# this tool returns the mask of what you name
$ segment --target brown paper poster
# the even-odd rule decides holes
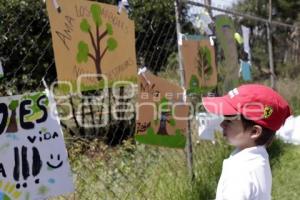
[[[209,39],[202,39],[198,40],[183,40],[183,43],[181,47],[183,56],[183,61],[185,72],[185,86],[187,89],[187,93],[201,93],[206,88],[211,88],[217,86],[217,72],[215,60],[215,54],[214,47],[210,43]]]
[[[60,12],[55,8],[52,0],[47,0],[47,9],[50,21],[53,45],[57,71],[58,80],[71,82],[75,89],[78,82],[78,77],[83,74],[94,74],[94,76],[86,77],[82,78],[80,84],[81,90],[96,89],[103,86],[104,80],[108,80],[110,84],[114,81],[120,80],[137,81],[137,71],[135,47],[135,34],[133,21],[129,20],[126,12],[117,13],[118,9],[116,6],[93,2],[80,0],[59,0]],[[105,79],[102,75],[106,76]]]
[[[138,77],[139,88],[137,117],[136,126],[136,132],[135,139],[139,142],[149,144],[175,148],[184,148],[186,143],[187,121],[189,111],[189,107],[183,103],[183,89],[175,85],[170,83],[166,80],[155,76],[148,71]]]

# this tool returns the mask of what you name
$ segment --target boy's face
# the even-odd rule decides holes
[[[255,143],[253,138],[251,138],[251,131],[248,129],[244,129],[241,119],[238,116],[232,117],[233,116],[229,117],[225,116],[225,118],[223,122],[222,121],[221,126],[223,129],[223,134],[226,139],[229,143],[230,144],[242,150],[242,149],[250,147],[255,146]]]

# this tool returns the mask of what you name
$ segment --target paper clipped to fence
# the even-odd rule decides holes
[[[187,93],[193,93],[200,94],[204,92],[203,89],[206,88],[208,89],[217,86],[217,70],[215,60],[215,52],[214,48],[210,43],[209,38],[205,39],[206,38],[200,38],[195,40],[183,40],[183,45],[180,47],[182,48],[183,62],[185,70],[185,85],[187,89]]]
[[[79,0],[59,0],[60,12],[53,5],[52,0],[47,0],[47,9],[50,20],[53,46],[57,71],[58,80],[67,82],[72,85],[60,88],[64,90],[69,90],[72,86],[72,91],[79,91],[96,89],[106,87],[106,79],[110,85],[115,81],[119,80],[136,82],[137,78],[137,69],[135,47],[135,39],[134,22],[128,18],[127,12],[118,13],[118,7],[106,4],[89,1]]]
[[[186,143],[187,120],[189,109],[186,103],[183,102],[183,89],[176,85],[154,75],[148,71],[147,71],[138,76],[138,81],[139,87],[137,116],[136,125],[136,132],[135,139],[141,143],[174,148],[184,148]]]
[[[0,97],[0,111],[1,115],[0,124],[0,193],[3,199],[25,200],[28,199],[44,199],[74,191],[72,178],[62,131],[57,117],[50,113],[57,111],[55,105],[51,99],[44,93],[32,93],[32,94],[4,97]]]

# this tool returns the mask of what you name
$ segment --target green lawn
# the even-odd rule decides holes
[[[186,165],[186,159],[184,150],[167,148],[140,144],[135,145],[128,142],[125,145],[113,148],[108,148],[104,144],[88,143],[89,149],[84,153],[78,151],[83,147],[76,146],[69,147],[69,151],[72,169],[74,172],[76,187],[76,191],[72,196],[55,199],[80,199],[99,200],[103,199],[107,200],[111,199],[138,200],[142,199],[153,200],[207,200],[214,199],[218,180],[221,172],[222,162],[229,154],[233,148],[225,144],[223,140],[219,138],[215,144],[203,141],[193,146],[194,160],[194,181],[191,182]],[[273,186],[272,199],[277,200],[298,200],[300,195],[300,147],[285,144],[277,140],[269,150],[273,176]]]
[[[275,159],[272,165],[273,183],[272,194],[273,200],[298,200],[300,195],[300,146],[288,145],[283,145],[283,150],[281,154]]]

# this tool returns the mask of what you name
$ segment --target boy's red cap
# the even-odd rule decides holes
[[[202,99],[204,107],[208,112],[220,115],[237,115],[241,114],[247,119],[253,121],[258,124],[266,128],[276,131],[283,125],[286,119],[291,115],[291,111],[287,102],[276,92],[272,89],[263,85],[255,84],[246,84],[232,90],[228,92],[228,94],[222,97],[205,97]]]

